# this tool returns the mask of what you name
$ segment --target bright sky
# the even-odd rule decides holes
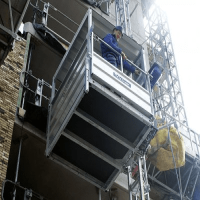
[[[200,0],[156,0],[157,5],[158,5],[166,12],[172,40],[180,81],[186,113],[188,119],[189,127],[200,134],[200,60],[199,62],[200,54]]]

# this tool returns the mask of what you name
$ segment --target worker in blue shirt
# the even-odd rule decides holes
[[[122,28],[121,26],[117,26],[113,29],[113,33],[111,34],[107,34],[103,39],[103,41],[107,43],[109,45],[116,51],[119,53],[119,54],[118,54],[111,49],[105,44],[102,41],[101,44],[102,57],[112,64],[116,67],[120,66],[121,64],[120,54],[121,54],[123,59],[123,67],[127,70],[133,73],[135,73],[139,75],[140,71],[126,61],[127,58],[124,52],[121,51],[123,50],[119,47],[117,42],[120,40],[123,35],[122,32]]]

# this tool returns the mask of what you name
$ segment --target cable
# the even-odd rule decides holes
[[[49,14],[48,15],[49,17],[53,19],[64,27],[70,31],[75,34],[75,32],[70,29],[62,23],[55,18]]]

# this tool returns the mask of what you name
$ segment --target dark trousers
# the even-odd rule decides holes
[[[105,57],[104,55],[104,59],[105,59],[109,62],[116,67],[118,67],[116,57],[112,54],[108,53],[108,55],[107,53]]]

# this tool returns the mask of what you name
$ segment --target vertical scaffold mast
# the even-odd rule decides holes
[[[166,15],[159,7],[154,4],[154,1],[146,0],[148,1],[142,1],[143,5],[143,13],[146,18],[145,23],[145,32],[147,39],[146,41],[149,58],[149,65],[152,66],[155,62],[159,64],[163,71],[162,76],[154,88],[152,93],[153,97],[154,110],[155,116],[160,116],[164,123],[165,120],[168,131],[171,125],[175,127],[182,136],[187,144],[192,150],[194,154],[199,155],[199,139],[198,134],[193,131],[189,128],[180,84],[176,62],[172,42]],[[186,197],[192,199],[198,176],[194,177],[195,173],[199,174],[199,170],[197,166],[198,160],[194,156],[195,164],[189,163],[192,167],[186,174],[177,167],[174,159],[174,170],[177,182],[175,187],[173,187],[166,185],[159,181],[154,177],[152,180],[156,182],[169,191],[170,196],[176,195],[175,196],[182,200]],[[116,0],[115,3],[116,21],[116,25],[122,25],[125,34],[132,37],[131,24],[130,19],[138,4],[137,3],[131,14],[129,10],[129,0]],[[142,174],[147,174],[146,166],[144,170],[140,169],[140,194],[142,199],[149,199],[148,189],[146,189],[148,184],[142,185],[145,181],[142,181]],[[172,156],[174,157],[171,143]],[[159,170],[156,174],[162,174]],[[152,177],[149,174],[148,176],[151,180]],[[132,189],[134,184],[129,187]],[[193,189],[191,189],[191,185],[193,185]],[[147,196],[142,195],[147,193]],[[187,162],[190,162],[186,158]]]
[[[171,38],[168,25],[167,20],[166,14],[160,10],[157,6],[153,5],[150,10],[146,13],[147,23],[145,28],[147,37],[148,50],[150,66],[153,62],[158,62],[164,70],[161,78],[157,86],[154,91],[154,95],[155,111],[158,114],[163,118],[169,123],[173,121],[180,122],[175,125],[182,127],[188,126],[188,123],[183,101],[177,67],[174,54]]]
[[[195,156],[193,158],[195,162],[189,164],[191,165],[190,169],[187,173],[179,168],[177,170],[175,163],[174,161],[175,169],[175,174],[177,179],[177,183],[178,189],[175,191],[175,187],[172,188],[154,178],[152,180],[159,184],[166,189],[173,195],[174,195],[180,199],[192,199],[194,191],[197,181],[199,173],[199,168],[196,166],[199,161],[199,139],[198,134],[191,130],[188,126],[188,122],[184,105],[180,83],[178,73],[175,57],[166,14],[151,0],[146,0],[148,1],[143,1],[143,14],[145,18],[145,30],[147,39],[146,40],[148,52],[150,66],[156,62],[162,67],[163,71],[162,76],[154,88],[153,92],[154,110],[156,115],[162,118],[163,122],[165,121],[168,128],[172,125],[174,125],[184,139],[185,145],[189,147]],[[186,164],[188,165],[189,162],[186,157]],[[176,192],[178,190],[178,194]],[[173,150],[172,153],[173,156]]]

